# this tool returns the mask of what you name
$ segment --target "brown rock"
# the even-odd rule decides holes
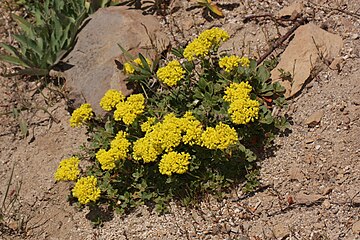
[[[343,65],[343,59],[341,57],[338,57],[334,58],[334,59],[329,66],[330,69],[340,71],[342,69]]]
[[[271,76],[274,82],[279,81],[286,89],[286,97],[291,97],[300,91],[307,80],[312,78],[321,70],[324,61],[331,62],[340,52],[343,45],[343,41],[340,36],[328,32],[311,23],[310,23],[298,28],[295,32],[295,36],[281,56],[281,60],[276,68],[271,72]],[[282,69],[286,72],[290,72],[293,78],[291,82],[281,80],[279,69]]]
[[[352,230],[354,234],[360,234],[360,221],[358,221],[354,223],[352,227]]]
[[[14,221],[10,221],[8,224],[8,226],[11,230],[15,231],[19,230],[19,226],[18,222]]]
[[[288,236],[289,236],[290,232],[289,227],[285,225],[280,223],[280,224],[275,225],[273,229],[273,233],[276,239],[282,239]]]
[[[332,187],[328,187],[324,189],[322,193],[323,195],[327,195],[331,193],[333,190],[333,188]]]
[[[285,18],[296,19],[296,18],[302,11],[304,6],[302,1],[294,1],[292,4],[286,7],[285,7],[278,12],[277,16],[281,18]]]
[[[325,199],[322,204],[322,206],[326,209],[330,209],[331,205],[332,204],[328,201],[330,200]]]
[[[81,31],[78,36],[78,40],[72,52],[66,57],[65,62],[71,67],[63,72],[66,80],[66,86],[71,92],[72,99],[75,103],[74,107],[77,107],[85,101],[91,104],[95,113],[101,113],[102,111],[99,105],[100,100],[108,89],[117,89],[121,91],[127,96],[133,91],[126,85],[124,73],[117,67],[124,62],[123,54],[118,45],[119,44],[126,50],[132,49],[133,54],[140,52],[147,56],[151,56],[155,52],[146,50],[152,47],[150,37],[160,52],[168,46],[169,41],[161,29],[161,27],[156,17],[148,15],[146,16],[142,15],[140,11],[130,10],[126,7],[112,7],[100,9],[96,13],[92,15],[90,20]]]
[[[325,198],[321,195],[315,194],[311,194],[297,193],[295,196],[295,202],[296,204],[307,205],[311,205]]]
[[[192,18],[187,18],[182,21],[182,25],[184,30],[188,31],[194,26],[194,22]]]
[[[315,160],[314,156],[310,154],[306,154],[306,157],[305,155],[304,161],[309,164],[311,164],[315,162]]]
[[[316,141],[316,139],[312,137],[307,137],[307,139],[306,137],[304,141],[305,143],[306,144],[310,144]]]
[[[303,173],[300,168],[296,167],[291,167],[288,172],[289,176],[290,176],[290,180],[296,180],[300,181],[305,179],[305,175]]]
[[[320,111],[315,112],[308,117],[304,122],[304,124],[308,125],[310,127],[314,127],[319,124],[324,114],[324,111],[320,110]]]

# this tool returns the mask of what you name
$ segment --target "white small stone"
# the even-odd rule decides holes
[[[351,39],[355,40],[359,38],[359,34],[356,33],[351,35]]]

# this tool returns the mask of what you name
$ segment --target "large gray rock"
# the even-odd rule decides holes
[[[70,98],[74,102],[73,107],[77,107],[82,103],[87,102],[91,104],[95,113],[100,114],[102,111],[99,105],[99,101],[108,89],[118,89],[128,96],[132,91],[124,80],[126,77],[120,69],[116,61],[124,63],[125,59],[121,50],[118,46],[119,43],[123,48],[134,53],[142,52],[145,56],[150,56],[154,54],[154,49],[151,43],[150,37],[158,50],[162,51],[168,46],[169,42],[165,34],[161,32],[161,27],[156,17],[142,15],[140,11],[130,10],[126,7],[110,7],[101,9],[91,16],[90,20],[81,31],[78,36],[78,40],[74,48],[64,60],[71,67],[62,74],[66,80],[66,87],[70,92]]]

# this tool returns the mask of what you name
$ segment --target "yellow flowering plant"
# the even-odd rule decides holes
[[[62,162],[55,176],[56,180],[77,181],[73,190],[73,196],[82,204],[108,204],[113,208],[123,212],[136,206],[153,202],[160,211],[165,209],[164,204],[170,200],[183,200],[187,202],[193,197],[213,192],[221,198],[229,187],[247,179],[250,187],[256,187],[257,156],[271,145],[274,136],[287,128],[286,116],[274,115],[273,111],[281,113],[281,108],[285,106],[284,87],[270,81],[269,65],[257,66],[256,61],[243,56],[237,56],[219,52],[219,46],[230,37],[223,29],[213,28],[203,32],[183,49],[174,49],[168,59],[148,61],[143,55],[129,58],[136,63],[123,68],[129,80],[137,86],[138,92],[126,97],[119,91],[110,88],[98,104],[108,113],[103,116],[94,116],[89,105],[82,106],[73,113],[70,121],[73,127],[87,126],[90,141],[82,147],[83,152],[81,160],[90,162],[84,170],[78,172],[78,161]],[[129,71],[129,66],[133,67],[133,71]],[[90,190],[84,190],[88,185]]]

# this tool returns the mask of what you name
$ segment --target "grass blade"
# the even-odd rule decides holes
[[[25,67],[30,67],[27,64],[22,61],[17,57],[5,55],[0,55],[0,61],[8,62],[9,63],[20,66]]]
[[[13,176],[14,172],[15,164],[13,164],[13,165],[10,176],[6,189],[3,201],[2,202],[2,209],[5,209],[5,202],[8,196],[9,191]]]

